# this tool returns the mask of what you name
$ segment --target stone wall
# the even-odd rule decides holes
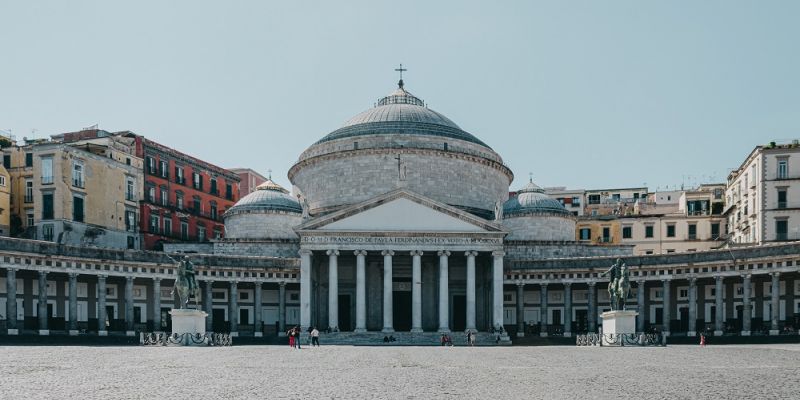
[[[592,245],[571,241],[553,241],[549,242],[543,241],[507,241],[504,247],[506,254],[505,258],[509,261],[537,260],[559,258],[607,257],[622,256],[632,256],[633,246],[602,246]]]
[[[301,214],[276,211],[241,211],[225,217],[225,237],[229,239],[298,239],[298,237],[292,228],[302,223],[302,219]]]
[[[236,256],[265,256],[287,258],[298,258],[299,247],[299,240],[252,240],[248,241],[244,240],[240,241],[223,239],[223,240],[215,242],[213,250],[214,254]]]
[[[536,215],[525,215],[523,216],[510,216],[504,219],[502,223],[511,233],[505,239],[510,240],[537,241],[573,241],[575,238],[575,220],[571,217]]]

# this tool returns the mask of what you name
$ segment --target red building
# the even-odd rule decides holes
[[[232,172],[137,135],[136,140],[136,155],[144,160],[144,198],[141,202],[140,228],[143,235],[143,247],[147,250],[161,250],[164,242],[205,242],[213,238],[220,238],[224,236],[223,213],[239,199],[239,177]]]
[[[238,175],[240,179],[239,186],[240,196],[243,197],[255,190],[255,188],[267,180],[264,176],[249,168],[229,168],[230,171]]]

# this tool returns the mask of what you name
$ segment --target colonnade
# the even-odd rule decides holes
[[[451,251],[439,250],[435,253],[438,258],[438,332],[450,332],[449,266]],[[383,289],[382,310],[383,320],[381,332],[386,333],[394,332],[393,275],[393,258],[396,254],[395,250],[385,249],[380,251],[382,258],[382,277]],[[339,272],[339,257],[343,250],[331,249],[323,251],[328,259],[328,327],[333,330],[339,330]],[[411,332],[423,332],[422,315],[422,256],[426,253],[421,250],[413,250],[408,252],[412,259],[411,310]],[[355,332],[367,332],[366,282],[366,257],[370,253],[366,250],[350,250],[356,258],[356,305]],[[311,325],[311,300],[312,250],[302,249],[300,253],[301,263],[300,269],[301,295],[301,327],[306,330]],[[466,259],[466,328],[475,331],[476,327],[476,259],[478,251],[469,250],[464,252]],[[503,262],[504,252],[494,250],[492,269],[492,326],[501,327],[503,322],[502,307]]]

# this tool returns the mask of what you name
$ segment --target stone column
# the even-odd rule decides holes
[[[448,251],[438,251],[437,253],[439,257],[439,332],[444,333],[450,332],[449,325],[449,282],[448,259],[450,252]]]
[[[311,256],[312,252],[310,250],[302,249],[299,252],[301,258],[300,273],[300,320],[301,328],[304,332],[310,325],[311,321]]]
[[[572,303],[571,282],[564,282],[564,319],[564,324],[563,337],[571,337],[572,335],[572,308]]]
[[[496,251],[492,253],[493,257],[492,291],[493,319],[493,323],[494,327],[503,327],[503,258],[506,252],[500,251]]]
[[[547,282],[540,283],[540,337],[548,337],[548,293]]]
[[[645,299],[646,291],[645,287],[647,282],[643,279],[637,281],[637,306],[639,314],[637,320],[637,332],[644,332],[645,328],[646,314],[646,310]]]
[[[354,332],[366,332],[366,268],[365,259],[368,251],[363,250],[358,250],[353,252],[356,257],[356,326]]]
[[[48,322],[49,316],[47,312],[47,271],[39,271],[38,276],[38,313],[39,331],[39,335],[49,335]]]
[[[262,281],[257,281],[255,282],[253,319],[254,323],[254,337],[263,337],[262,316]]]
[[[339,250],[329,250],[325,253],[329,256],[329,277],[328,300],[328,326],[333,331],[337,331],[339,327],[338,314],[338,260]]]
[[[688,302],[689,300],[688,309],[688,329],[687,336],[696,336],[697,305],[697,294],[696,277],[689,277]]]
[[[670,284],[670,279],[665,279],[661,281],[663,285],[662,296],[662,306],[663,310],[662,317],[663,317],[662,332],[664,336],[668,336],[670,333],[671,307]]]
[[[18,335],[19,332],[17,326],[17,301],[16,303],[17,294],[16,269],[14,268],[7,267],[6,282],[6,291],[7,295],[6,312],[7,317],[6,321],[7,335]]]
[[[130,276],[126,276],[125,295],[125,310],[126,332],[126,336],[135,336],[134,327],[134,312],[133,289],[133,283],[134,277]]]
[[[422,291],[421,261],[422,251],[411,251],[412,259],[412,327],[411,332],[418,333],[423,332],[422,325]]]
[[[238,319],[239,315],[238,300],[238,282],[234,281],[230,281],[229,306],[229,311],[230,333],[232,337],[238,336]]]
[[[714,336],[722,336],[723,334],[724,311],[723,308],[723,278],[720,274],[715,277],[715,307],[716,311],[715,320],[715,327]]]
[[[382,332],[387,333],[394,332],[393,325],[393,296],[392,273],[392,258],[395,253],[391,250],[385,250],[381,252],[384,257],[383,280],[383,320],[384,320]]]
[[[751,275],[746,273],[743,277],[743,293],[742,322],[741,320],[742,327],[741,336],[751,336],[751,317],[752,313],[751,308],[752,308],[751,299]]]
[[[466,297],[466,328],[472,331],[476,331],[476,282],[475,259],[478,253],[477,251],[468,251],[464,253],[467,257]]]
[[[596,281],[589,281],[588,284],[588,317],[588,332],[593,333],[597,333],[597,318],[598,320],[596,305]]]
[[[106,283],[106,275],[99,275],[98,278],[97,288],[98,298],[98,336],[106,336],[108,332],[107,327],[108,319],[107,321],[106,298],[107,294]]]
[[[771,335],[779,335],[780,305],[780,287],[779,283],[780,273],[778,272],[774,272],[770,274],[772,279],[771,280],[772,291],[771,296],[771,325],[769,333]]]
[[[524,304],[524,283],[518,281],[517,285],[516,312],[517,332],[516,337],[525,337]]]
[[[69,318],[68,329],[70,337],[78,334],[77,298],[77,273],[69,273],[68,278],[68,302]]]
[[[278,330],[279,328],[278,336],[284,336],[287,330],[285,325],[286,317],[286,303],[285,296],[286,298],[285,289],[286,283],[282,281],[279,284],[279,303]]]
[[[213,327],[214,323],[213,318],[213,281],[207,280],[204,283],[203,306],[204,310],[207,314],[206,321],[206,332],[213,332],[214,328]]]
[[[161,278],[155,277],[153,278],[152,295],[152,311],[153,315],[152,319],[153,323],[153,332],[160,332],[162,327],[161,314]],[[205,295],[204,298],[205,301]]]

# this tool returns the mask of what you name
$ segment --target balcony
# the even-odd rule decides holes
[[[609,237],[598,237],[597,240],[598,243],[612,243],[613,241],[613,237],[607,236]]]
[[[134,193],[126,193],[125,199],[128,201],[137,201],[136,197]]]
[[[25,195],[24,198],[24,203],[33,203],[33,196],[31,195]]]
[[[72,182],[72,186],[80,188],[84,188],[84,180],[81,178],[73,178]]]

